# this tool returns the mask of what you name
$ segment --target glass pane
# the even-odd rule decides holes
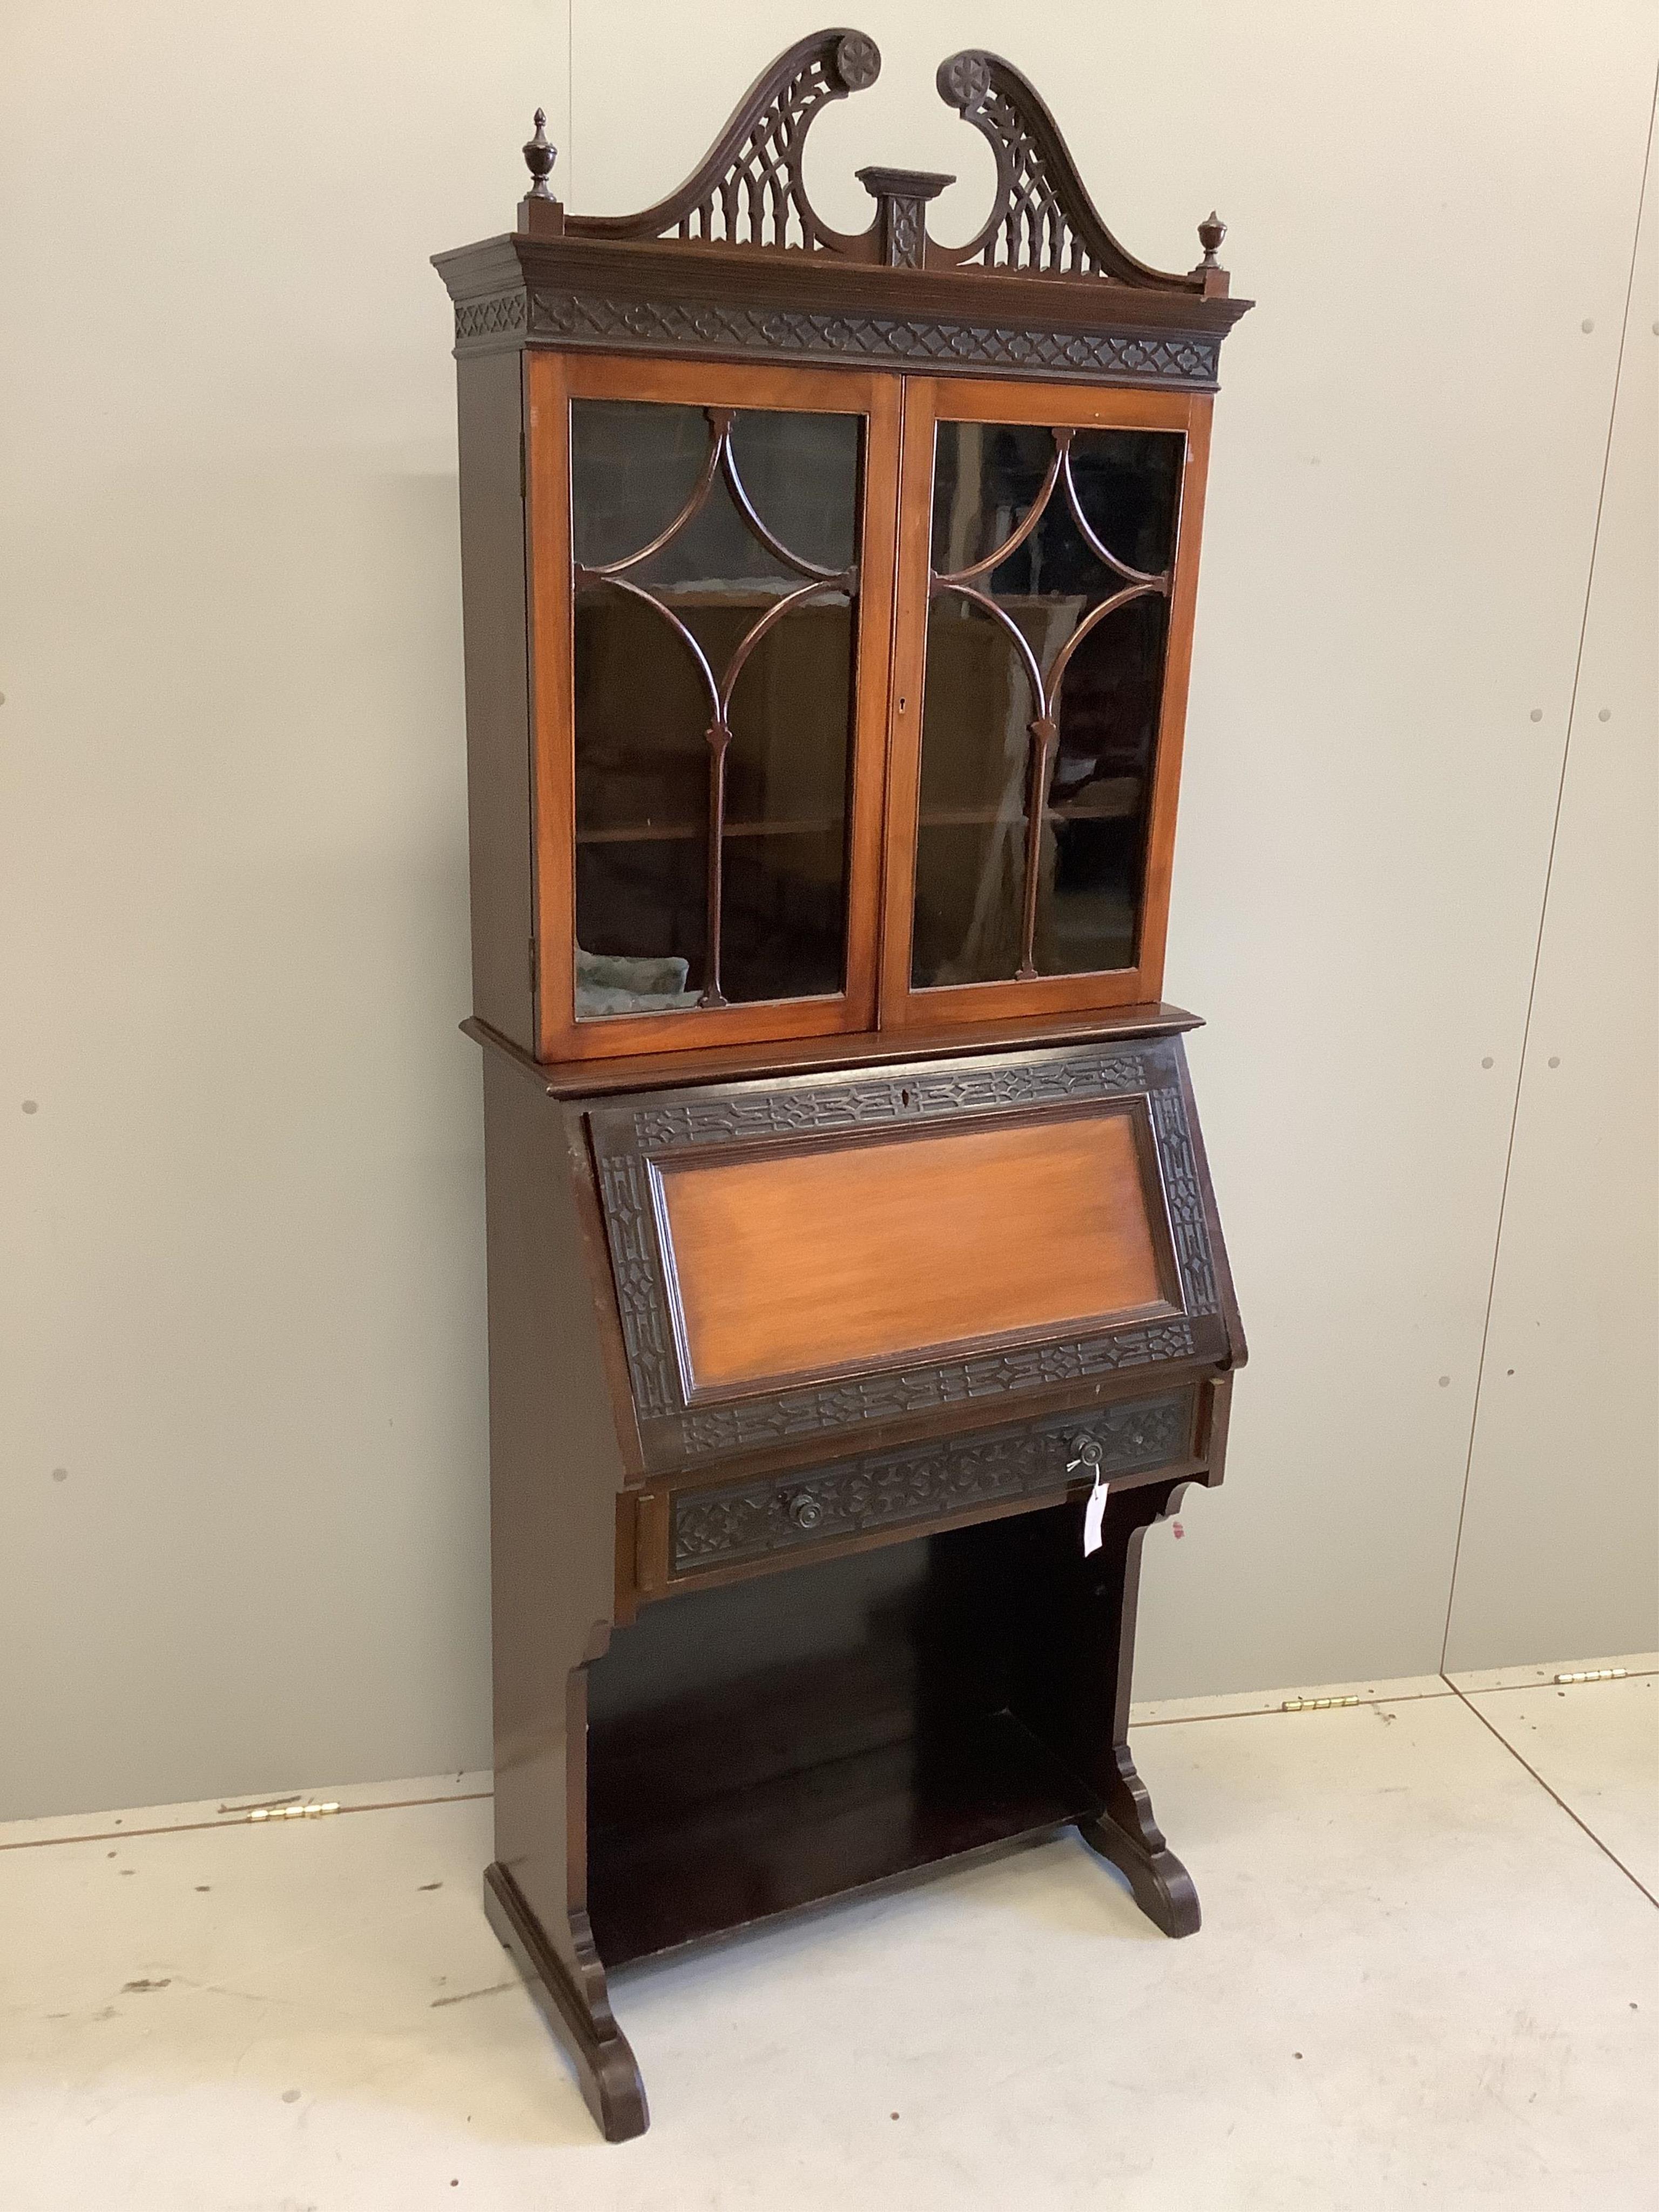
[[[1115,430],[1056,433],[1041,426],[939,422],[937,430],[912,972],[915,988],[1121,969],[1134,963],[1184,441],[1178,434]],[[1039,811],[1035,844],[1030,830],[1034,782]]]
[[[579,1018],[839,993],[845,986],[847,805],[851,757],[862,418],[582,400],[572,406],[572,491],[576,596],[577,1010]],[[710,882],[711,791],[723,763],[719,864]]]
[[[613,589],[597,586],[577,592],[574,608],[574,690],[576,733],[576,1006],[580,1018],[692,1005],[702,986],[705,967],[707,698],[690,655],[659,611]]]
[[[853,601],[844,593],[813,599],[787,614],[754,650],[738,679],[732,700],[732,741],[726,769],[722,988],[734,1002],[835,994],[843,989],[848,788],[853,702]]]

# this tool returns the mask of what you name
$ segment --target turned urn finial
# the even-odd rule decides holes
[[[556,157],[556,149],[545,136],[545,112],[538,106],[534,114],[534,134],[521,149],[532,181],[526,197],[519,203],[518,226],[520,232],[534,235],[556,236],[563,234],[565,214],[562,204],[551,192],[548,180]]]
[[[553,198],[547,181],[556,158],[556,149],[547,139],[544,128],[545,112],[538,106],[534,114],[534,135],[522,148],[523,157],[532,179],[528,198],[546,200]]]
[[[1201,281],[1205,298],[1226,296],[1230,288],[1230,278],[1227,271],[1218,264],[1218,251],[1227,232],[1227,226],[1214,210],[1198,226],[1198,234],[1204,256],[1191,275]]]

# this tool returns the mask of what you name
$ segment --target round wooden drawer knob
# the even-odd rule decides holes
[[[806,1493],[800,1493],[794,1498],[788,1507],[790,1518],[799,1529],[809,1532],[819,1526],[823,1519],[823,1508],[817,1501]]]

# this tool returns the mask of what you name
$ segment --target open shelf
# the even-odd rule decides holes
[[[791,1772],[635,1826],[594,1831],[588,1907],[597,1944],[608,1966],[655,1954],[959,1856],[1044,1834],[1099,1806],[1015,1717],[1005,1711],[966,1721],[948,1741],[913,1735]]]
[[[654,1954],[957,1856],[1042,1834],[1099,1809],[1099,1799],[1012,1710],[1023,1635],[1029,1546],[1013,1519],[946,1533],[714,1589],[678,1593],[647,1607],[589,1670],[589,1912],[599,1954],[608,1966]],[[1064,1518],[1070,1544],[1075,1516],[1063,1505],[1018,1519]]]

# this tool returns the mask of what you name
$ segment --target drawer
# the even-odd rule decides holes
[[[879,1451],[737,1482],[653,1487],[640,1493],[637,1503],[637,1577],[641,1594],[651,1594],[730,1571],[793,1560],[804,1553],[860,1547],[885,1535],[908,1536],[1031,1504],[1049,1504],[1091,1484],[1097,1468],[1109,1479],[1196,1465],[1199,1389],[1192,1385],[1136,1400],[1063,1412],[1020,1424]]]

